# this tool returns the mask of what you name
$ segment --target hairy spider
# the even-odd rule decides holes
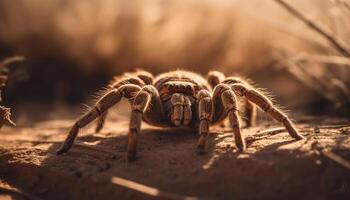
[[[145,71],[139,70],[132,73],[126,73],[121,76],[114,79],[108,87],[108,92],[98,100],[95,106],[75,123],[71,129],[63,145],[57,150],[56,154],[61,154],[67,152],[71,147],[80,129],[99,117],[96,133],[102,129],[108,109],[120,101],[122,97],[129,99],[132,109],[128,138],[127,158],[130,161],[134,159],[136,154],[137,136],[140,130],[142,120],[154,126],[167,127],[174,127],[185,126],[198,128],[199,136],[199,140],[197,146],[199,153],[204,153],[210,125],[221,122],[228,116],[235,140],[236,145],[240,151],[246,150],[246,145],[241,133],[241,127],[238,112],[237,96],[245,97],[245,102],[247,121],[247,126],[254,126],[256,114],[256,106],[259,107],[273,118],[284,125],[291,136],[298,140],[303,138],[298,132],[289,118],[281,111],[264,95],[246,81],[238,77],[232,76],[228,77],[217,71],[212,71],[208,73],[207,80],[198,74],[192,72],[179,70],[161,74],[154,78],[152,74]]]

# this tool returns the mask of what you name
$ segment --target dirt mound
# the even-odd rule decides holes
[[[323,154],[324,150],[329,150],[342,158],[350,160],[350,132],[349,128],[329,126],[322,127],[317,124],[331,123],[317,119],[307,119],[300,121],[298,128],[307,139],[300,141],[293,140],[283,128],[261,124],[257,127],[244,129],[243,133],[247,141],[247,152],[242,154],[238,153],[234,145],[232,135],[227,129],[214,128],[210,137],[207,155],[197,155],[195,149],[197,138],[196,132],[192,130],[180,129],[165,130],[143,125],[143,130],[139,137],[138,158],[134,163],[127,163],[125,155],[126,151],[128,119],[122,118],[108,122],[106,128],[99,134],[93,134],[93,127],[87,129],[82,133],[73,147],[66,155],[58,156],[53,154],[66,135],[68,128],[74,121],[50,121],[37,124],[33,127],[26,127],[14,129],[3,129],[0,135],[0,176],[3,182],[22,191],[43,199],[158,199],[163,197],[151,197],[139,192],[110,183],[111,177],[119,177],[175,194],[210,199],[350,199],[350,171],[343,166]],[[341,119],[333,119],[337,122],[341,124]]]

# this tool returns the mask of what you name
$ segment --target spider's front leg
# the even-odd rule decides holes
[[[237,76],[225,77],[225,75],[220,72],[216,71],[210,71],[208,74],[207,79],[212,88],[214,88],[221,83],[227,84],[228,85],[238,83],[240,83],[250,87],[250,83],[246,80]],[[245,107],[245,114],[246,118],[244,119],[246,122],[247,127],[250,127],[255,125],[257,112],[256,107],[253,103],[248,100],[244,101]]]
[[[120,101],[122,97],[130,98],[134,97],[134,94],[139,91],[140,91],[141,88],[139,86],[131,84],[126,84],[117,89],[112,90],[103,96],[96,104],[91,110],[84,115],[74,124],[69,133],[64,143],[56,152],[57,155],[67,152],[71,147],[78,133],[80,128],[82,128],[94,120],[99,117],[104,113],[111,107]]]
[[[221,83],[215,87],[213,93],[214,98],[220,98],[219,101],[221,100],[222,104],[224,107],[229,119],[230,125],[233,131],[237,148],[241,151],[245,151],[246,147],[246,145],[241,133],[241,128],[240,121],[238,117],[238,108],[237,99],[235,94],[231,88],[227,85],[223,83]]]
[[[152,84],[153,78],[154,78],[152,74],[146,71],[137,69],[136,72],[129,73],[125,73],[122,75],[114,78],[114,80],[109,84],[108,88],[113,89],[117,89],[122,86],[128,84],[133,84],[141,87]],[[99,117],[95,131],[97,133],[101,131],[104,126],[108,112],[109,111],[106,111]]]
[[[101,131],[104,126],[106,120],[107,114],[108,116],[108,111],[104,111],[106,112],[102,113],[98,119],[96,129],[95,127],[95,132],[98,133]]]
[[[128,143],[127,153],[127,157],[128,161],[132,161],[136,158],[137,137],[140,131],[142,120],[143,115],[146,110],[149,106],[152,98],[153,92],[153,86],[148,85],[148,86],[143,87],[136,96],[132,105],[132,110],[129,128]]]
[[[198,111],[200,123],[199,124],[199,136],[200,136],[197,147],[198,153],[202,154],[205,153],[206,144],[207,140],[207,137],[209,133],[210,120],[211,120],[213,108],[212,99],[210,94],[209,91],[205,90],[201,90],[198,94],[197,99],[198,97]]]

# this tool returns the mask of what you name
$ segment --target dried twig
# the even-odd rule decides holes
[[[350,170],[350,162],[346,160],[340,156],[336,154],[329,150],[324,150],[323,149],[322,154],[325,156],[336,162],[349,170]]]
[[[321,28],[321,27],[311,20],[307,18],[300,12],[284,1],[282,0],[273,0],[276,2],[284,8],[290,13],[297,18],[302,21],[309,27],[313,30],[321,35],[326,39],[333,45],[335,49],[345,56],[348,57],[350,57],[350,52],[346,47],[346,46],[343,42],[338,39],[334,37],[329,33]]]
[[[287,131],[286,130],[286,128],[284,127],[274,127],[276,128],[265,129],[267,130],[258,131],[259,135],[254,135],[257,137],[265,135],[273,135]]]
[[[196,200],[200,198],[188,196],[183,196],[178,194],[162,191],[156,188],[148,186],[138,183],[125,179],[118,177],[112,177],[111,182],[114,184],[128,188],[145,194],[155,197],[170,199],[179,200]]]
[[[41,199],[31,194],[24,192],[21,191],[16,188],[12,188],[4,187],[0,186],[0,193],[12,195],[16,195],[21,197],[25,199],[32,200],[41,200]]]
[[[316,128],[323,129],[336,129],[341,128],[350,127],[350,123],[345,124],[331,125],[327,125],[319,126]]]

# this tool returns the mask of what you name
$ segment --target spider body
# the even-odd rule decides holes
[[[222,73],[215,71],[209,72],[207,79],[195,73],[186,71],[179,70],[161,74],[154,78],[153,75],[145,71],[138,71],[131,73],[126,73],[114,79],[109,86],[107,93],[103,95],[93,108],[79,119],[72,127],[65,142],[56,153],[61,154],[67,152],[72,145],[80,129],[99,117],[96,133],[102,129],[109,108],[118,103],[122,97],[129,99],[132,108],[128,139],[128,145],[127,156],[129,161],[135,158],[137,142],[137,136],[140,131],[142,121],[155,126],[166,127],[174,127],[185,126],[198,129],[199,139],[197,146],[199,153],[204,153],[210,125],[222,122],[225,118],[229,119],[235,140],[236,145],[240,151],[244,151],[246,147],[244,139],[241,133],[241,127],[238,112],[237,96],[245,99],[244,103],[248,126],[253,126],[255,122],[256,112],[256,107],[259,107],[273,118],[283,124],[291,136],[296,139],[300,139],[304,138],[298,132],[289,118],[283,112],[276,108],[270,100],[246,81],[238,77],[226,77]]]
[[[196,127],[198,124],[198,108],[196,103],[197,101],[197,95],[200,90],[211,90],[205,79],[197,74],[191,72],[185,71],[175,71],[171,72],[165,73],[157,77],[154,81],[154,86],[158,91],[160,99],[163,109],[163,116],[161,124],[156,124],[152,122],[152,119],[161,117],[159,116],[152,116],[151,112],[152,108],[145,111],[144,120],[149,123],[154,125],[161,126],[173,127],[182,126],[187,126]]]

